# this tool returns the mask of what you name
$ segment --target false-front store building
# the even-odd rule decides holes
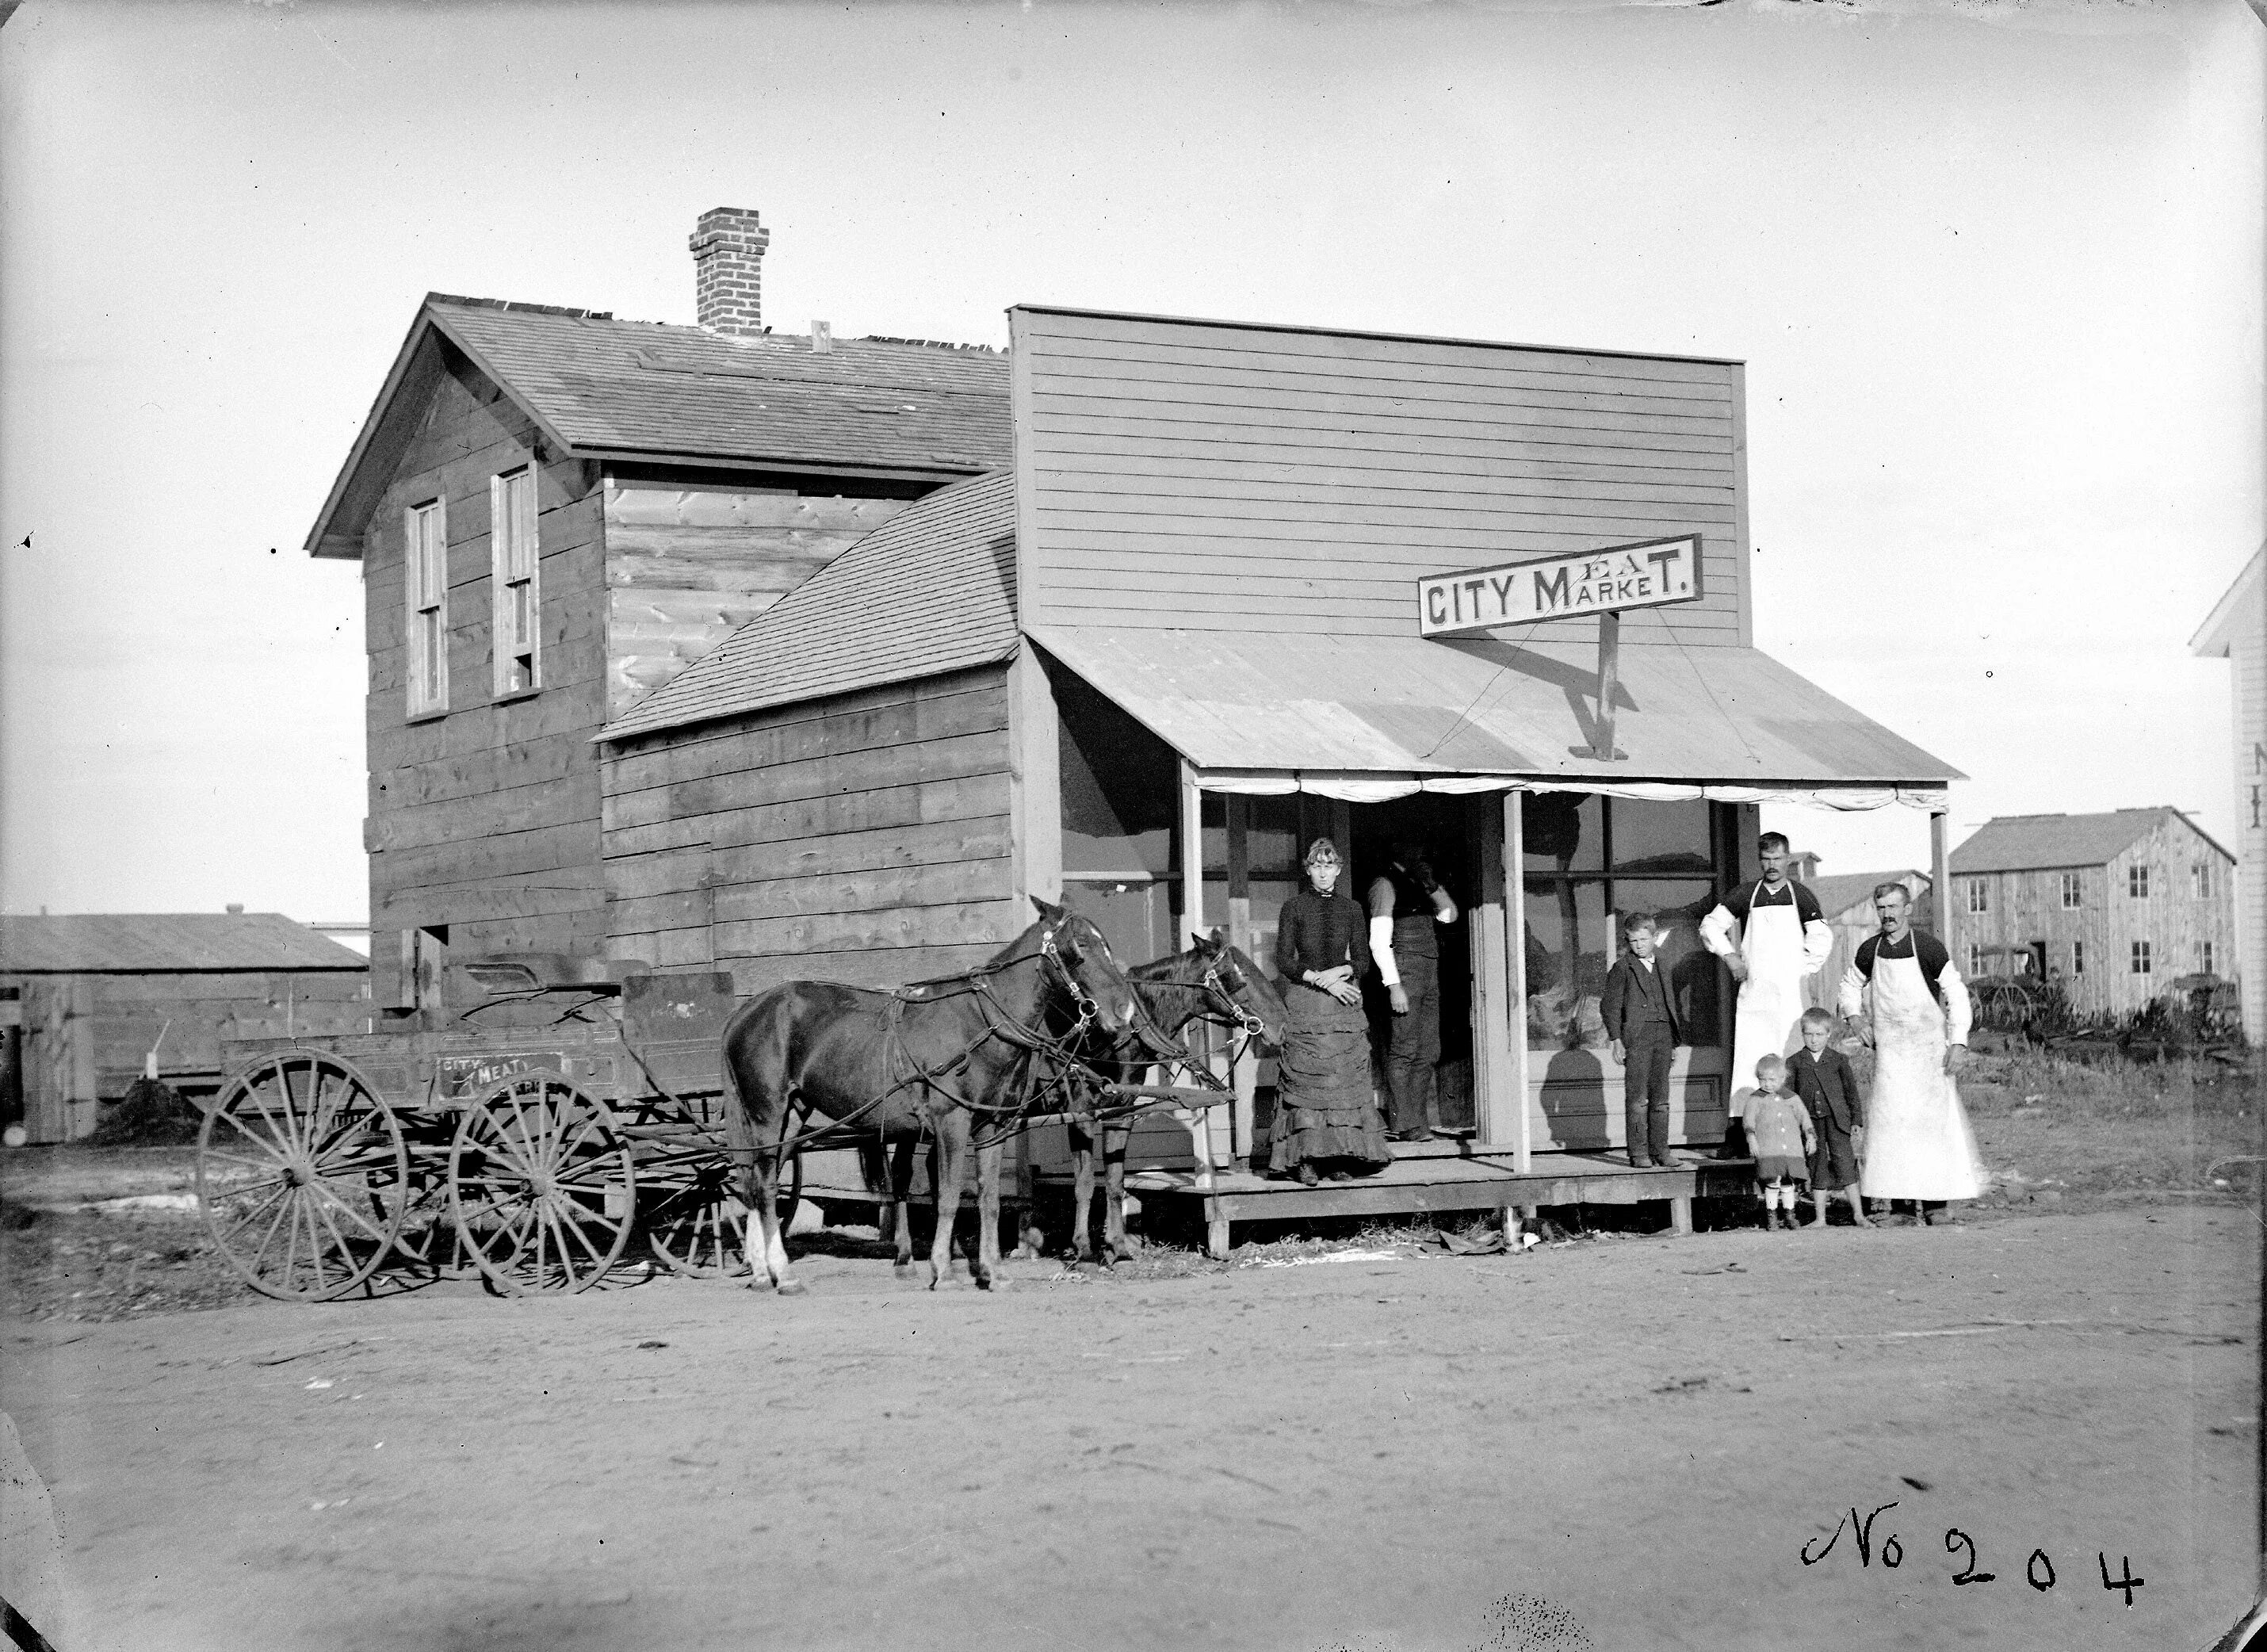
[[[1940,857],[1948,767],[1754,649],[1739,363],[1023,307],[1011,311],[1012,466],[920,497],[605,726],[599,745],[607,949],[660,968],[730,968],[742,994],[796,976],[896,981],[972,964],[1024,927],[1028,896],[1067,897],[1103,921],[1122,958],[1155,957],[1217,924],[1265,966],[1304,841],[1327,833],[1350,855],[1357,893],[1393,838],[1420,837],[1464,913],[1445,951],[1442,1124],[1452,1133],[1372,1186],[1284,1191],[1265,1210],[1361,1209],[1557,1201],[1548,1190],[1507,1193],[1501,1179],[1562,1170],[1586,1198],[1596,1153],[1621,1143],[1621,1079],[1597,1015],[1624,914],[1647,909],[1668,920],[1667,965],[1693,1040],[1675,1064],[1676,1140],[1706,1145],[1724,1135],[1732,983],[1698,942],[1698,923],[1724,891],[1751,876],[1760,802],[1930,811]],[[1199,1135],[1195,1156],[1225,1171],[1260,1145],[1266,1098]],[[1206,1182],[1245,1216],[1276,1192],[1241,1174]],[[1169,1171],[1178,1136],[1150,1142]]]

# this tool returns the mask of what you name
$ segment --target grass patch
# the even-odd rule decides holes
[[[2186,1191],[2234,1196],[2250,1192],[2260,1166],[2242,1162],[2260,1154],[2259,1078],[2209,1059],[2082,1065],[2034,1053],[1977,1056],[1961,1078],[1961,1088],[1988,1168],[2007,1178],[2011,1197],[2039,1187],[2094,1196]]]

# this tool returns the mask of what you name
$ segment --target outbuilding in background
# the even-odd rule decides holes
[[[367,966],[357,954],[281,914],[222,914],[0,915],[0,1017],[26,1134],[34,1143],[77,1140],[95,1129],[104,1104],[121,1099],[154,1051],[158,1076],[187,1096],[216,1091],[221,1081],[223,1039],[364,1032],[369,1014]]]

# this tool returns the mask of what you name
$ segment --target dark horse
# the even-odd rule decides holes
[[[1126,973],[1157,1031],[1176,1042],[1187,1023],[1200,1017],[1238,1030],[1270,1047],[1280,1047],[1287,1010],[1278,992],[1246,955],[1229,944],[1217,929],[1185,951],[1128,969]],[[1104,1122],[1098,1127],[1094,1114],[1073,1115],[1068,1122],[1074,1171],[1073,1255],[1079,1262],[1094,1260],[1090,1230],[1095,1136],[1102,1135],[1106,1197],[1104,1224],[1105,1262],[1131,1256],[1123,1220],[1125,1161],[1132,1127],[1126,1122]],[[1080,1058],[1114,1083],[1134,1083],[1156,1058],[1132,1032],[1114,1036],[1090,1029],[1081,1040]]]
[[[797,1142],[806,1146],[933,1140],[938,1148],[937,1228],[930,1255],[932,1289],[947,1275],[950,1238],[974,1131],[996,1140],[1031,1105],[1036,1090],[1067,1077],[1072,1049],[1095,1027],[1114,1038],[1138,1024],[1135,995],[1091,920],[1034,899],[1040,918],[1000,953],[965,974],[889,990],[793,980],[766,992],[736,1012],[723,1032],[723,1064],[737,1101],[728,1112],[728,1138],[762,1243],[751,1232],[746,1252],[782,1294],[803,1289],[789,1280],[776,1201],[781,1160]],[[977,1284],[988,1289],[998,1258],[997,1225],[981,1234],[973,1271]]]
[[[1126,975],[1155,1031],[1170,1042],[1163,1051],[1139,1029],[1114,1034],[1090,1028],[1078,1039],[1075,1053],[1080,1061],[1108,1082],[1132,1083],[1163,1056],[1187,1058],[1178,1035],[1188,1022],[1200,1017],[1239,1029],[1271,1046],[1280,1045],[1285,1010],[1273,984],[1217,931],[1184,952],[1126,969]],[[1104,1226],[1111,1260],[1130,1255],[1124,1228],[1124,1167],[1131,1124],[1119,1120],[1099,1125],[1090,1088],[1066,1098],[1075,1187],[1073,1250],[1077,1260],[1094,1260],[1089,1237],[1095,1137],[1103,1136],[1109,1198]],[[869,1162],[868,1180],[878,1192],[886,1178],[891,1200],[890,1226],[899,1270],[912,1265],[912,1242],[908,1221],[914,1142],[901,1139],[885,1171],[877,1149]],[[995,1143],[978,1148],[978,1200],[981,1222],[996,1231],[1000,1152]]]

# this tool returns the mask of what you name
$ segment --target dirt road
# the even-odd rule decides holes
[[[1230,1648],[2155,1648],[2205,1644],[2249,1598],[2253,1221],[2241,1208],[2183,1205],[1865,1234],[1736,1232],[1545,1249],[1522,1257],[1341,1260],[1156,1281],[1071,1280],[1035,1263],[1000,1295],[906,1289],[873,1260],[816,1259],[799,1301],[671,1281],[583,1297],[503,1302],[463,1293],[304,1310],[268,1306],[11,1330],[4,1399],[62,1521],[70,1604],[58,1641],[71,1652],[122,1648],[495,1648],[1159,1645]],[[1989,1582],[1955,1586],[1949,1528],[1970,1533]]]

